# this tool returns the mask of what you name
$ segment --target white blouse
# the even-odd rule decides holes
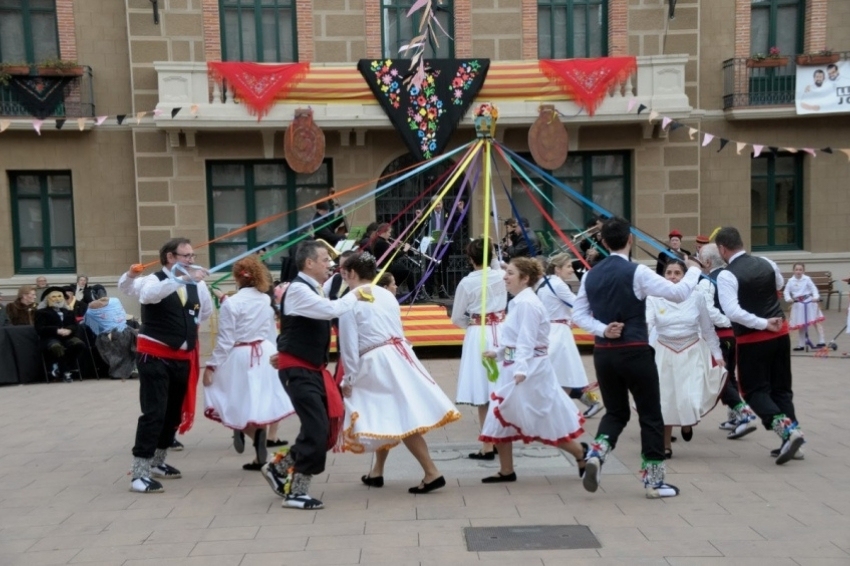
[[[460,328],[467,328],[469,324],[469,314],[480,314],[483,270],[472,271],[457,284],[453,301],[451,321],[454,325]],[[489,268],[487,272],[487,283],[485,313],[493,313],[505,310],[507,302],[507,293],[504,281],[504,270]]]
[[[404,338],[400,308],[396,296],[385,289],[372,284],[371,293],[374,297],[374,302],[358,301],[353,308],[340,316],[338,342],[346,380],[350,383],[359,372],[360,352],[383,343],[392,338]]]
[[[571,320],[572,310],[565,302],[572,306],[575,302],[576,296],[565,282],[557,276],[552,275],[542,278],[536,287],[536,291],[546,310],[550,321],[557,320]]]
[[[799,298],[808,296],[807,300],[812,301],[816,301],[820,298],[817,288],[810,277],[804,274],[799,279],[793,276],[786,282],[784,289],[784,299],[788,302],[792,302]]]
[[[262,293],[253,287],[246,287],[241,289],[234,295],[226,298],[223,302],[219,314],[217,341],[211,357],[207,363],[208,367],[218,367],[226,360],[230,352],[236,343],[248,343],[265,339],[275,343],[277,335],[274,313],[269,295]]]
[[[526,288],[514,297],[510,304],[510,308],[504,322],[500,326],[502,344],[515,349],[513,357],[515,364],[515,374],[527,375],[528,369],[528,363],[535,355],[535,348],[549,346],[550,323],[545,307],[532,288]],[[504,346],[499,351],[499,358],[504,360]]]
[[[653,329],[657,332],[658,340],[679,343],[696,338],[700,336],[705,339],[714,358],[720,360],[722,356],[720,345],[702,295],[698,293],[693,293],[685,300],[680,303],[676,303],[657,297],[647,297],[646,302],[646,318],[650,333]]]

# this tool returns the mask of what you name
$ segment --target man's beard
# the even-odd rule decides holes
[[[66,304],[65,300],[53,300],[55,301],[50,301],[48,304],[49,307],[59,310],[60,309],[66,308]]]

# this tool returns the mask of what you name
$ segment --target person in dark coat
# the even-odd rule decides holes
[[[48,287],[42,295],[41,299],[46,302],[46,306],[37,310],[35,314],[35,329],[40,339],[41,347],[47,356],[54,361],[49,375],[55,379],[61,375],[65,382],[72,382],[71,371],[76,368],[76,360],[85,347],[85,343],[76,336],[78,325],[74,313],[66,308],[65,295],[65,289],[61,287]]]

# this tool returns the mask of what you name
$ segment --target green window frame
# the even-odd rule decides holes
[[[76,269],[74,214],[71,171],[9,171],[15,271],[20,274],[35,273],[74,273]]]
[[[753,250],[803,250],[803,155],[784,153],[774,154],[770,153],[751,160],[751,237]]]
[[[792,57],[803,52],[804,46],[806,0],[751,0],[751,53],[767,53],[771,47],[779,47],[782,55]]]
[[[287,211],[284,216],[226,239],[210,244],[211,265],[216,265],[309,222],[315,214],[315,208],[296,210],[301,206],[325,196],[333,184],[332,159],[325,159],[317,171],[309,175],[297,173],[288,166],[285,160],[247,160],[207,161],[207,174],[208,226],[210,241],[236,229]],[[279,267],[279,261],[276,256],[269,264]]]
[[[587,151],[569,153],[566,162],[558,169],[549,173],[583,195],[587,199],[616,215],[629,219],[631,215],[631,151]],[[576,202],[563,191],[541,181],[537,185],[555,206],[549,203],[533,190],[536,199],[565,233],[574,233],[584,229],[585,223],[598,214],[587,206]],[[513,171],[512,176],[512,196],[521,215],[529,220],[530,229],[552,232],[551,227],[528,197],[523,186],[526,182]],[[533,158],[528,154],[523,154],[526,159],[533,162]],[[532,180],[538,181],[535,175],[529,174]],[[569,223],[563,217],[564,213],[568,217]],[[556,206],[562,213],[556,212]]]
[[[538,58],[543,59],[554,59],[604,57],[608,55],[608,0],[538,0]]]
[[[382,42],[382,52],[384,58],[395,59],[405,59],[410,58],[414,51],[409,51],[405,54],[398,52],[402,46],[409,44],[411,40],[419,34],[419,27],[421,20],[421,9],[408,18],[407,13],[414,4],[416,0],[382,0],[381,10]],[[424,58],[454,58],[454,0],[443,0],[441,4],[434,2],[433,7],[438,21],[443,30],[434,25],[434,33],[438,35],[436,41],[429,35],[424,54]],[[444,29],[448,37],[443,33]]]
[[[0,0],[0,63],[27,63],[31,65],[50,59],[58,59],[59,52],[58,26],[56,16],[55,0]]]
[[[273,63],[298,62],[296,0],[219,0],[222,55],[222,61],[236,61]]]

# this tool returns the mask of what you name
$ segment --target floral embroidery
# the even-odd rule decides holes
[[[454,104],[459,105],[463,104],[462,96],[464,91],[468,90],[481,68],[481,66],[478,60],[473,60],[461,65],[458,69],[455,77],[452,82],[450,90],[451,90]]]
[[[387,97],[394,108],[398,109],[400,105],[400,84],[398,70],[392,67],[392,60],[388,59],[384,61],[373,61],[371,64],[371,70],[375,73],[376,77],[381,85],[381,90]]]

